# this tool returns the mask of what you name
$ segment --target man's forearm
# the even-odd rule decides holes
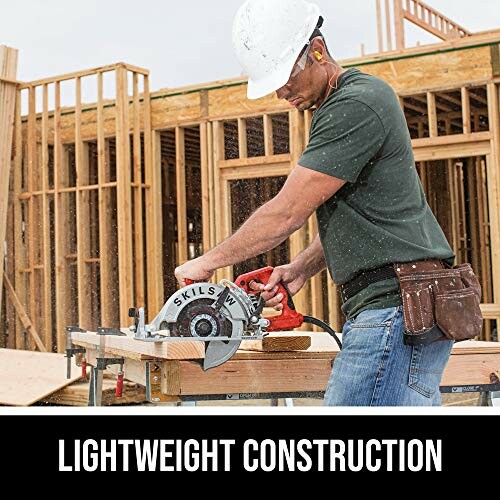
[[[284,209],[273,199],[257,210],[241,227],[236,233],[205,254],[203,258],[209,268],[214,270],[241,262],[271,250],[280,244],[299,228],[302,223],[290,218],[289,211]]]
[[[307,280],[326,268],[326,263],[323,248],[318,234],[312,244],[302,252],[293,260],[292,264],[301,270],[301,271],[306,277]]]

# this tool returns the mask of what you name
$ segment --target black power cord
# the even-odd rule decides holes
[[[316,318],[308,316],[303,316],[303,321],[306,323],[312,324],[321,328],[330,334],[334,339],[338,345],[341,350],[342,348],[342,344],[335,331],[326,323]]]

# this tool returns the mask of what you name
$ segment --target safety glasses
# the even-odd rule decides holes
[[[296,77],[299,73],[305,69],[307,61],[307,58],[309,50],[311,44],[310,40],[306,45],[304,49],[304,51],[302,55],[295,65],[291,74],[291,78],[292,78]]]

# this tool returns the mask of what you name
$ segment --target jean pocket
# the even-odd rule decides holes
[[[438,391],[444,369],[448,361],[453,343],[452,341],[440,341],[426,346],[422,345],[412,346],[409,377],[408,384],[410,388],[428,398],[430,398]]]

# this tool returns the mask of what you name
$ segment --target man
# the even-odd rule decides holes
[[[276,294],[276,285],[281,279],[293,294],[297,293],[307,280],[327,266],[334,281],[341,286],[344,312],[348,320],[343,330],[343,349],[335,360],[325,397],[325,405],[360,406],[440,405],[439,383],[453,344],[450,340],[409,347],[403,343],[403,323],[400,288],[394,274],[379,274],[393,263],[441,259],[451,265],[455,257],[427,203],[416,171],[408,129],[396,95],[387,84],[356,69],[343,70],[330,56],[319,28],[323,21],[316,6],[303,0],[249,0],[239,10],[234,25],[234,43],[238,57],[249,76],[249,98],[261,97],[273,91],[299,110],[315,109],[308,146],[279,194],[255,212],[235,234],[203,256],[178,267],[175,273],[180,284],[184,285],[186,279],[209,280],[216,269],[232,265],[268,251],[281,243],[302,226],[316,210],[320,236],[290,264],[276,268],[264,291],[268,306],[279,308],[281,296]]]

